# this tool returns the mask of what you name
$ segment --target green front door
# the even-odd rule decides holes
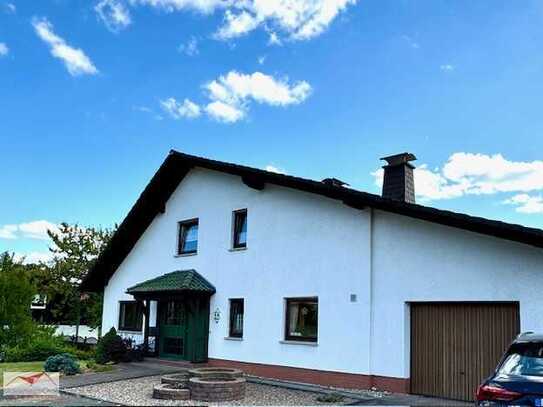
[[[176,359],[186,359],[186,352],[187,346],[186,342],[187,320],[186,309],[182,301],[176,300],[160,301],[160,307],[159,350],[159,355],[162,357]]]

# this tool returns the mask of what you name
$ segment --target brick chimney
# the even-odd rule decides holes
[[[388,163],[384,167],[383,165],[384,173],[382,196],[385,198],[411,203],[415,203],[415,191],[413,171],[415,167],[409,162],[417,159],[413,154],[407,152],[380,158]]]

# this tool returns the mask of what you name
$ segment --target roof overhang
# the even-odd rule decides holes
[[[267,183],[302,191],[341,201],[346,205],[356,209],[372,208],[430,222],[543,248],[543,230],[492,220],[415,204],[397,201],[342,186],[266,171],[259,169],[189,155],[172,150],[136,202],[80,286],[82,291],[100,291],[131,250],[158,213],[163,213],[166,203],[179,184],[192,168],[197,167],[229,174],[239,176],[246,185],[257,190],[263,190]]]

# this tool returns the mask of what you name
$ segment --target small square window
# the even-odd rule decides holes
[[[139,332],[142,330],[143,320],[143,311],[142,304],[135,301],[121,301],[119,311],[119,330],[124,331],[135,331]]]
[[[229,333],[229,337],[238,338],[243,338],[243,329],[244,307],[244,299],[230,299],[230,316]]]
[[[178,255],[189,254],[197,252],[198,240],[198,218],[193,220],[185,221],[179,223]]]
[[[290,298],[286,299],[286,321],[285,339],[288,340],[294,341],[317,342],[318,332],[318,297],[313,297],[311,298]]]
[[[234,249],[247,247],[247,209],[242,210],[234,211],[233,216],[233,247]]]

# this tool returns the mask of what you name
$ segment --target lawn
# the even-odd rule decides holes
[[[43,370],[44,361],[38,361],[34,362],[24,362],[4,363],[0,363],[0,386],[3,386],[3,372],[39,372]],[[92,368],[87,368],[88,361],[82,360],[84,361],[79,361],[81,369],[83,373],[91,371],[94,372],[104,372],[114,370],[113,366],[109,365],[98,365],[94,363],[91,364]]]

